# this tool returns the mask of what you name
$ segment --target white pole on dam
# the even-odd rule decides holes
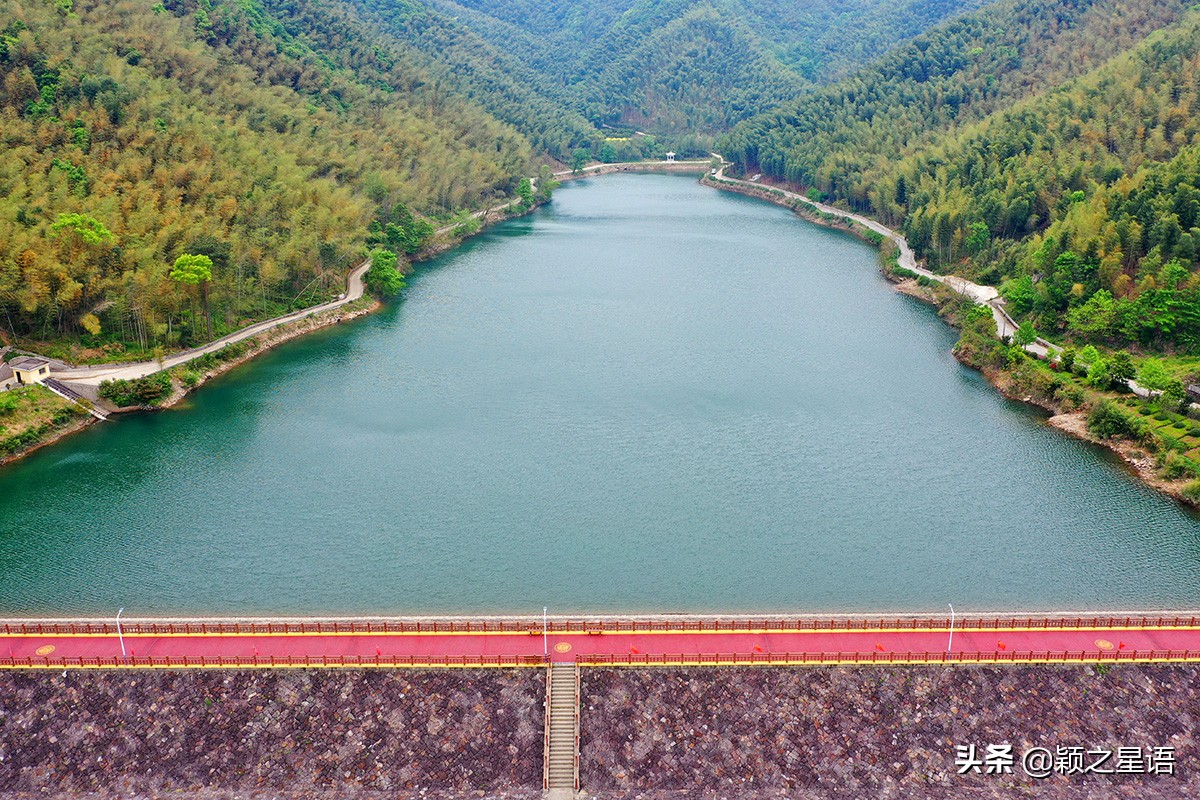
[[[951,614],[949,635],[947,651],[948,654],[951,653],[955,619],[955,613],[952,604],[948,604]]]
[[[121,626],[121,621],[120,619],[121,615],[125,609],[123,607],[118,610],[116,621],[117,629],[121,650],[122,658],[126,658],[126,650],[123,639],[123,634]]]
[[[543,612],[543,634],[544,656],[548,658],[548,642],[547,623],[548,607],[544,607]]]

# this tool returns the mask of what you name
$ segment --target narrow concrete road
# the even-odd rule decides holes
[[[279,326],[291,323],[319,313],[334,310],[362,297],[365,292],[365,275],[370,266],[369,258],[354,268],[348,276],[346,293],[338,299],[248,326],[203,346],[171,355],[161,362],[149,361],[123,365],[101,365],[86,367],[77,367],[52,371],[56,379],[88,385],[97,385],[105,380],[138,378],[180,365],[203,355],[215,352],[226,346],[260,334]]]
[[[59,380],[94,386],[106,380],[139,378],[186,363],[198,357],[215,352],[226,346],[316,314],[334,310],[361,298],[366,293],[365,276],[370,267],[370,260],[366,259],[348,274],[346,292],[338,299],[250,325],[200,347],[176,353],[164,358],[162,362],[150,361],[127,364],[112,364],[76,367],[55,362],[51,372]],[[499,206],[471,213],[471,217],[478,219],[490,214],[508,209],[520,200],[513,200]],[[445,234],[457,227],[457,223],[436,229],[435,235]]]
[[[708,168],[711,159],[692,159],[694,160],[671,161],[667,160],[605,163],[597,164],[585,167],[577,171],[573,170],[565,170],[553,173],[553,177],[567,180],[584,177],[596,173],[603,174],[629,167],[643,167],[648,169],[673,167],[680,168],[701,169]]]

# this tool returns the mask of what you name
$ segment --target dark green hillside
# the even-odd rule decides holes
[[[782,2],[778,0],[616,0],[600,3],[565,0],[511,3],[494,0],[428,0],[446,21],[435,34],[406,23],[405,36],[428,35],[427,50],[458,40],[445,32],[445,24],[465,28],[494,48],[485,58],[503,60],[505,74],[527,76],[519,82],[523,89],[565,104],[597,125],[631,126],[658,134],[680,135],[718,132],[741,120],[796,95],[801,89],[856,69],[899,43],[952,14],[981,5],[979,0],[909,0],[899,3],[858,0]],[[378,9],[381,17],[410,20],[419,14],[415,4],[384,0],[384,4],[354,0],[362,6]],[[466,65],[485,52],[477,42],[456,54],[455,62]],[[497,114],[519,125],[519,119]]]
[[[530,148],[522,136],[469,101],[444,90],[403,51],[369,38],[359,21],[312,6],[301,36],[250,0],[205,3],[135,0],[119,3],[32,0],[0,5],[0,322],[9,335],[39,339],[80,336],[84,344],[109,350],[177,347],[339,292],[348,268],[361,257],[371,222],[386,222],[402,204],[437,218],[508,193],[529,167]],[[189,253],[211,257],[211,279],[193,283],[171,275],[176,257]]]
[[[1147,3],[1112,0],[1002,0],[979,11],[943,24],[888,54],[880,63],[836,84],[741,124],[722,143],[726,155],[741,165],[848,200],[858,208],[871,208],[871,191],[879,191],[878,173],[886,171],[897,158],[955,129],[1091,70],[1135,45],[1148,34],[1179,19],[1187,5],[1179,0],[1157,0]]]
[[[1154,35],[1149,41],[1094,74],[1022,104],[899,166],[911,190],[905,227],[910,239],[942,264],[969,256],[976,271],[994,280],[1011,279],[1003,288],[1017,314],[1030,314],[1040,329],[1065,330],[1079,342],[1200,350],[1200,129],[1200,14],[1193,12],[1183,23]],[[972,230],[980,234],[968,245]]]
[[[583,82],[585,107],[593,117],[608,123],[629,125],[651,131],[669,131],[708,134],[720,133],[742,117],[770,108],[802,91],[809,84],[767,52],[748,27],[708,7],[699,7],[675,18],[642,38],[636,46]]]
[[[0,2],[0,326],[7,338],[74,341],[111,354],[180,347],[339,292],[347,269],[391,231],[398,250],[414,252],[430,227],[412,214],[442,221],[512,194],[538,158],[620,160],[677,151],[700,155],[723,130],[722,148],[743,170],[760,171],[901,225],[928,262],[1002,284],[1014,309],[1045,329],[1101,344],[1199,348],[1200,330],[1184,311],[1200,260],[1200,179],[1197,174],[1199,16],[1179,0],[1003,0],[978,9],[978,0],[829,0],[615,0],[598,4],[569,0],[131,0],[109,5],[90,0]],[[207,256],[207,261],[174,268],[181,255]]]
[[[511,52],[509,47],[495,45],[458,20],[413,0],[350,0],[348,4],[333,3],[361,16],[391,42],[421,54],[425,66],[443,92],[456,93],[470,98],[496,117],[516,127],[538,148],[556,157],[566,159],[576,147],[593,147],[601,137],[595,127],[575,108],[562,84]],[[282,12],[290,12],[301,0],[265,0]],[[514,52],[519,53],[520,41],[513,39]],[[542,67],[548,70],[554,65],[547,64]]]
[[[1012,311],[1042,330],[1086,343],[1157,350],[1200,351],[1200,51],[1200,12],[1183,12],[1178,3],[1131,4],[1114,1],[1078,5],[1065,17],[1057,4],[1023,3],[1006,6],[1034,25],[988,27],[999,6],[929,32],[870,71],[787,109],[741,125],[729,138],[729,151],[746,169],[759,169],[870,211],[903,228],[910,242],[935,268],[952,269],[1001,285]],[[1000,71],[990,54],[1001,47],[996,40],[985,46],[989,30],[1005,31],[1011,68]],[[1047,13],[1059,23],[1047,27]]]

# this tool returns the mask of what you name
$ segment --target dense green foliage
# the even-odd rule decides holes
[[[371,253],[371,265],[365,277],[365,282],[369,290],[374,294],[380,297],[389,297],[395,294],[406,285],[403,278],[397,267],[397,256],[393,251],[380,249]]]
[[[0,252],[0,327],[20,337],[48,340],[77,336],[89,347],[147,355],[156,346],[184,346],[343,291],[346,271],[365,254],[373,223],[387,238],[399,215],[410,221],[401,236],[423,238],[429,223],[506,198],[530,170],[530,148],[524,137],[471,102],[441,87],[419,53],[394,40],[380,38],[346,5],[315,2],[297,4],[296,16],[280,20],[254,0],[131,0],[116,4],[85,0],[64,6],[30,0],[0,6]],[[184,254],[209,259],[209,277],[184,281],[173,265]]]
[[[1127,438],[1137,440],[1147,437],[1146,425],[1139,419],[1125,412],[1115,403],[1105,400],[1096,404],[1089,413],[1087,420],[1088,430],[1095,435],[1101,438]]]
[[[412,43],[446,66],[439,76],[478,99],[498,117],[516,125],[538,145],[565,162],[577,147],[586,147],[602,161],[659,154],[666,146],[688,155],[704,153],[708,135],[789,98],[803,88],[846,73],[951,14],[980,5],[982,0],[906,0],[894,4],[872,0],[609,0],[600,3],[575,0],[351,0],[389,32]],[[647,153],[633,129],[671,136]],[[597,136],[595,127],[606,127],[607,142]]]
[[[128,0],[119,4],[10,1],[0,14],[0,307],[0,327],[21,339],[80,340],[94,357],[120,357],[185,346],[342,292],[346,270],[373,250],[395,253],[397,275],[442,224],[463,235],[480,224],[467,213],[515,196],[523,209],[545,199],[553,185],[548,170],[532,181],[535,149],[570,164],[704,153],[714,135],[740,121],[720,146],[742,168],[773,176],[899,225],[929,266],[1000,284],[1025,340],[1040,332],[1102,347],[1200,350],[1200,18],[1180,0],[1002,0],[980,8],[980,0],[800,0],[328,0]],[[376,293],[394,294],[392,276],[380,268],[370,280]],[[1102,382],[1112,359],[1088,365]]]
[[[805,95],[793,103],[744,123],[722,142],[725,155],[737,163],[851,201],[856,207],[874,209],[898,222],[912,199],[907,183],[895,184],[904,171],[898,156],[922,151],[923,147],[948,141],[947,134],[1021,99],[1053,87],[1117,55],[1153,31],[1180,18],[1182,2],[1163,0],[1135,8],[1129,0],[1003,0],[982,10],[942,24],[889,53],[879,63],[842,82]]]
[[[98,389],[101,397],[112,402],[120,407],[137,406],[153,406],[170,394],[173,387],[168,372],[159,372],[148,376],[131,380],[119,379],[103,381]]]
[[[1200,154],[1200,15],[1171,0],[1134,4],[1125,0],[1074,1],[1008,0],[929,31],[857,77],[739,127],[729,138],[727,151],[747,169],[763,170],[901,225],[911,244],[935,269],[960,271],[1000,285],[1012,312],[1048,334],[1114,347],[1135,346],[1147,349],[1200,350]]]
[[[343,14],[359,14],[370,22],[383,42],[400,42],[413,48],[430,75],[428,87],[435,97],[460,93],[477,101],[497,118],[516,126],[537,148],[564,159],[577,146],[590,145],[599,137],[596,128],[566,100],[566,94],[533,67],[514,55],[505,44],[495,45],[459,21],[417,0],[351,0],[343,4],[335,0],[328,5]],[[298,14],[307,10],[309,0],[265,0],[268,6],[282,13]],[[312,21],[304,18],[304,29],[312,28]],[[329,32],[331,36],[339,34],[336,29]]]

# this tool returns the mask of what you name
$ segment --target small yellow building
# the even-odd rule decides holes
[[[9,362],[9,366],[12,370],[18,385],[27,385],[41,382],[50,375],[50,369],[49,362],[43,359],[31,357],[22,357]]]

